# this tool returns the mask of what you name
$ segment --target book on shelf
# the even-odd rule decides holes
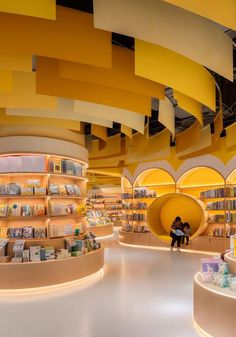
[[[33,261],[40,261],[41,257],[40,259],[40,254],[41,246],[39,245],[35,246],[30,246],[29,251],[30,249],[30,260]]]
[[[34,230],[32,226],[24,226],[22,230],[22,234],[23,238],[33,238],[34,236]]]
[[[13,203],[15,204],[10,204],[8,208],[8,216],[12,216],[14,217],[21,216],[21,204],[19,203]]]
[[[47,232],[45,227],[34,227],[34,238],[46,238],[47,236]]]
[[[21,227],[18,227],[14,228],[9,228],[8,234],[9,238],[22,238],[23,234],[23,228]]]
[[[34,190],[33,187],[21,187],[21,195],[26,196],[32,195],[34,194]]]
[[[0,204],[0,217],[6,217],[7,215],[8,209],[8,205],[4,204]]]
[[[0,227],[0,238],[7,238],[8,236],[8,227]]]
[[[30,250],[29,249],[25,249],[24,251],[23,249],[23,253],[22,262],[29,262],[30,258]]]
[[[44,187],[34,187],[34,195],[41,196],[47,195],[46,194],[46,188]]]

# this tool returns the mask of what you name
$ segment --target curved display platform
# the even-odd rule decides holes
[[[128,232],[122,231],[124,230],[119,230],[119,242],[122,243],[132,245],[158,247],[167,247],[167,244],[156,237],[150,232],[144,233]]]
[[[96,272],[103,268],[104,262],[104,247],[94,251],[93,251],[81,256],[64,259],[52,260],[35,262],[21,263],[4,263],[0,264],[0,289],[17,289],[41,287],[59,284],[80,279]]]
[[[163,238],[154,236],[153,232],[145,233],[127,232],[119,229],[119,242],[125,244],[137,246],[158,247],[169,247],[171,239],[166,236]],[[184,249],[209,252],[220,253],[224,251],[229,248],[229,239],[225,238],[221,238],[213,237],[210,238],[206,236],[200,236],[195,238],[190,242],[189,246],[184,246]],[[236,274],[236,267],[235,272]]]
[[[107,225],[88,226],[90,227],[87,226],[87,229],[93,233],[97,238],[102,237],[109,236],[113,234],[113,224],[109,224]]]
[[[228,262],[230,273],[235,274],[236,274],[236,257],[232,256],[231,256],[230,252],[225,255],[225,260]]]
[[[152,203],[148,209],[147,215],[147,219],[148,225],[152,232],[161,240],[165,240],[169,241],[169,235],[171,223],[172,223],[176,216],[180,216],[183,222],[189,222],[191,229],[191,235],[190,240],[196,237],[205,231],[207,224],[207,213],[205,210],[205,205],[201,202],[195,198],[187,194],[179,193],[171,193],[162,196],[158,198]]]
[[[222,289],[210,284],[202,283],[200,273],[197,273],[194,278],[194,319],[198,327],[203,331],[200,331],[208,336],[219,337],[225,336],[230,337],[235,337],[235,317],[236,297],[236,293],[235,293],[228,289]]]

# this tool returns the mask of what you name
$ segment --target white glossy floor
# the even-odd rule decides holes
[[[198,336],[193,327],[192,316],[192,278],[199,268],[199,260],[202,255],[196,254],[180,253],[125,247],[119,245],[110,239],[106,243],[104,277],[88,286],[83,285],[71,287],[61,290],[54,290],[52,294],[39,292],[37,295],[29,294],[12,295],[0,294],[0,337],[126,337],[130,336],[141,337],[191,337]]]

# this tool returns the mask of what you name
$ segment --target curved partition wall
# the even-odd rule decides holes
[[[169,234],[171,225],[176,216],[181,216],[182,221],[190,223],[191,229],[191,239],[199,235],[204,231],[206,227],[207,215],[204,205],[198,200],[191,196],[186,194],[175,193],[171,193],[162,196],[154,201],[149,208],[147,214],[147,219],[148,225],[152,232],[160,239],[168,241],[170,240]]]

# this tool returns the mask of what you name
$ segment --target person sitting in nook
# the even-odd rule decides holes
[[[180,252],[180,249],[181,239],[184,234],[182,230],[183,226],[183,224],[181,220],[181,217],[177,216],[173,222],[170,229],[170,237],[172,238],[171,245],[171,249],[170,249],[172,252],[175,245],[176,242],[177,244],[177,251]]]

